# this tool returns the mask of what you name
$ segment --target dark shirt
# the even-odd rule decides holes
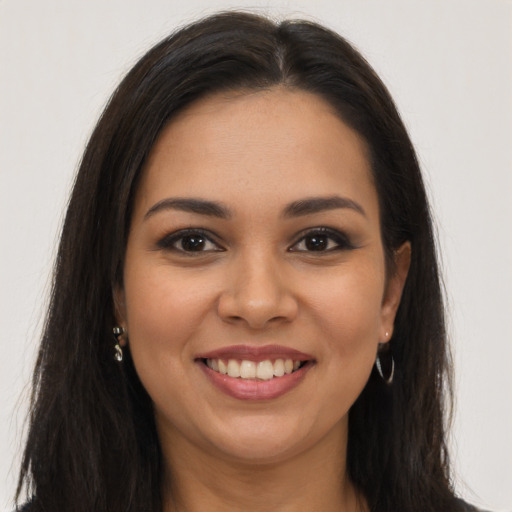
[[[464,512],[490,512],[475,507],[472,505],[467,503],[460,499],[456,501],[458,504],[463,506],[463,508]],[[30,507],[31,509],[30,503],[28,503],[21,507],[12,512],[30,512]]]

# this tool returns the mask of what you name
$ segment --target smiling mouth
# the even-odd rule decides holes
[[[238,378],[244,380],[256,380],[267,381],[289,375],[295,372],[305,365],[308,361],[278,358],[274,360],[268,359],[260,361],[230,359],[212,358],[204,358],[200,360],[210,369],[222,375],[226,375],[233,378]]]

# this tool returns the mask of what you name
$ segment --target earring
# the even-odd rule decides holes
[[[116,361],[121,362],[123,361],[123,351],[121,346],[120,345],[120,340],[121,336],[125,333],[125,329],[123,327],[115,326],[113,329],[113,333],[116,343],[114,349],[115,347],[115,353],[114,357]]]
[[[389,354],[391,361],[391,368],[388,376],[385,378],[380,357],[381,353],[382,352],[378,351],[376,356],[375,365],[379,374],[384,381],[386,385],[391,385],[393,381],[395,366],[393,355]],[[384,334],[387,341],[389,335],[388,331]]]
[[[393,381],[394,373],[394,360],[392,356],[391,357],[391,370],[389,375],[387,378],[384,376],[382,368],[379,353],[376,358],[375,364],[377,368],[379,374],[384,381],[386,385],[391,385]]]

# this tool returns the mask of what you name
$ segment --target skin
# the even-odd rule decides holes
[[[338,117],[320,97],[304,92],[276,88],[265,91],[212,96],[193,104],[168,125],[153,148],[137,192],[125,260],[123,288],[115,291],[119,323],[127,330],[130,349],[139,377],[152,399],[166,469],[163,490],[165,511],[236,510],[257,511],[366,510],[366,505],[348,480],[345,470],[348,411],[365,386],[375,361],[378,344],[389,340],[410,260],[410,247],[406,243],[395,254],[397,272],[387,276],[379,223],[379,208],[364,141]],[[256,346],[274,343],[313,355],[314,364],[298,385],[277,399],[258,401],[238,400],[218,390],[205,376],[196,358],[201,353],[237,344]],[[219,202],[231,213],[227,219],[160,205],[168,198],[191,198]],[[335,195],[352,201],[343,207],[324,208],[319,211],[287,216],[283,213],[292,202],[313,198],[331,198]],[[204,242],[190,251],[190,238],[180,238],[179,231],[190,228],[203,230]],[[329,227],[335,235],[317,233],[320,227]]]

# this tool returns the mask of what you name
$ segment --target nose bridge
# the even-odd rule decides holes
[[[271,250],[259,248],[260,249],[248,248],[240,252],[231,266],[228,279],[229,283],[219,301],[219,314],[227,321],[242,321],[252,328],[263,328],[270,322],[279,320],[286,321],[292,320],[297,311],[297,305],[291,288],[286,276],[285,262],[281,261]]]

